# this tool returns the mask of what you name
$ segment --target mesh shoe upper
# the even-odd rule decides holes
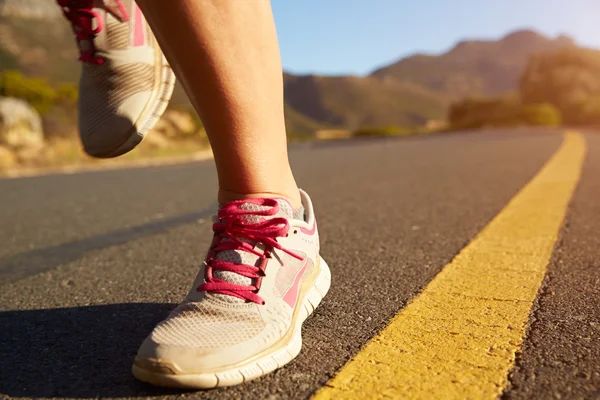
[[[255,240],[261,235],[234,236],[230,239],[219,230],[223,228],[223,222],[220,218],[215,225],[216,237],[211,248],[218,248],[221,241],[242,240],[248,248],[230,249],[212,255],[210,250],[204,267],[200,272],[186,300],[158,325],[141,347],[138,357],[167,360],[182,370],[195,370],[206,368],[216,368],[242,361],[272,345],[288,331],[291,325],[298,295],[297,290],[304,280],[312,276],[318,255],[318,236],[313,220],[311,231],[307,222],[294,220],[291,206],[284,199],[267,205],[253,203],[239,204],[244,224],[268,225],[264,221],[277,218],[288,222],[288,226],[276,240],[280,248],[274,248],[268,240]],[[237,269],[247,276],[228,270],[212,269],[212,260],[216,260],[246,265]],[[261,264],[262,258],[249,249],[261,254],[271,253],[261,278],[249,277]],[[254,287],[257,298],[245,295],[243,287]],[[274,215],[259,215],[267,209],[275,209]],[[231,295],[239,289],[240,296]],[[213,280],[220,284],[210,285]]]
[[[230,347],[251,339],[260,333],[265,328],[265,323],[259,313],[243,310],[239,312],[230,309],[212,308],[208,302],[192,302],[181,305],[170,315],[168,319],[159,324],[152,334],[152,340],[163,345],[187,347],[200,349],[207,348]]]

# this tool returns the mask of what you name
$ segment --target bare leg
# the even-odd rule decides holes
[[[166,56],[204,123],[214,154],[219,180],[219,202],[223,202],[252,197],[286,197],[296,208],[301,204],[298,189],[289,166],[284,119],[282,69],[273,16],[268,0],[137,0],[140,5]]]

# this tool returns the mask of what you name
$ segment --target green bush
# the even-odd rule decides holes
[[[77,115],[76,104],[78,93],[77,87],[72,84],[58,84],[55,89],[46,80],[38,78],[27,77],[17,71],[7,70],[0,72],[0,96],[17,98],[26,101],[39,112],[42,117],[45,138],[65,137],[69,137],[73,135],[76,130]]]
[[[452,129],[476,129],[484,127],[511,127],[525,125],[556,126],[561,123],[561,115],[557,108],[549,104],[522,104],[516,97],[506,97],[502,98],[482,99],[470,99],[451,104],[449,115],[449,122]]]
[[[70,84],[61,84],[55,90],[46,80],[39,78],[26,77],[17,71],[8,70],[0,73],[0,96],[19,98],[26,101],[34,107],[39,113],[43,115],[47,113],[58,103],[70,106],[74,105],[77,98],[77,90],[75,86]]]
[[[422,129],[418,127],[409,127],[387,126],[383,126],[381,127],[363,127],[356,130],[353,134],[354,137],[379,137],[402,136],[409,135],[419,133]]]
[[[53,105],[56,98],[56,92],[44,80],[36,78],[29,78],[25,77],[20,73],[16,71],[4,71],[0,76],[0,95],[7,97],[12,97],[22,99],[28,102],[41,114],[47,112]]]
[[[512,99],[499,98],[497,99],[469,99],[458,102],[451,105],[448,119],[451,126],[455,129],[475,129],[487,126],[511,126],[518,125],[518,103]]]
[[[541,126],[557,126],[561,124],[561,115],[557,108],[550,104],[541,103],[543,104],[534,104],[522,105],[519,114],[519,119],[528,125]]]

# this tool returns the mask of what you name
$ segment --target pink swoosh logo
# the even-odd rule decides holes
[[[135,4],[134,16],[133,27],[133,46],[136,47],[143,46],[145,42],[144,25],[144,17],[140,8]]]
[[[300,228],[300,230],[304,233],[309,235],[313,235],[315,233],[316,229],[316,221],[314,221],[313,225],[311,229],[312,230],[305,229],[307,228]]]
[[[294,308],[296,304],[299,290],[299,285],[308,265],[308,258],[307,256],[302,267],[297,274],[294,281],[292,285],[288,290],[283,297],[283,299],[290,307]]]

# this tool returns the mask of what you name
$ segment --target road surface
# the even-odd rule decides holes
[[[300,145],[293,148],[290,156],[299,184],[312,195],[319,221],[323,255],[333,271],[332,289],[322,304],[304,326],[302,354],[288,366],[265,377],[237,387],[198,392],[157,389],[134,380],[129,368],[142,338],[185,296],[211,238],[211,216],[215,208],[216,175],[212,162],[0,180],[0,398],[302,399],[307,398],[361,398],[356,383],[382,372],[391,379],[370,381],[370,396],[426,397],[427,383],[441,378],[448,398],[469,392],[473,398],[536,399],[600,399],[600,134],[588,132],[567,143],[562,131],[521,130],[454,134],[415,138]],[[487,289],[520,294],[514,299],[485,298],[486,323],[465,316],[475,299],[440,301],[452,318],[443,320],[419,311],[419,305],[454,276],[456,286],[469,281],[468,290]],[[510,260],[506,272],[470,270],[457,256],[462,250],[476,259]],[[442,340],[464,339],[445,358],[420,342],[431,335]],[[506,234],[494,221],[505,217],[536,237],[517,230]],[[472,362],[460,358],[477,349],[490,357]],[[407,379],[427,357],[433,357],[426,370]],[[393,334],[418,350],[403,351]],[[521,189],[530,183],[532,196],[527,200]],[[514,257],[524,240],[529,240],[522,256]],[[420,322],[406,332],[411,316]],[[520,224],[531,213],[543,216]],[[489,240],[504,243],[501,252]],[[477,364],[498,361],[494,367]],[[540,170],[553,162],[544,175]]]

